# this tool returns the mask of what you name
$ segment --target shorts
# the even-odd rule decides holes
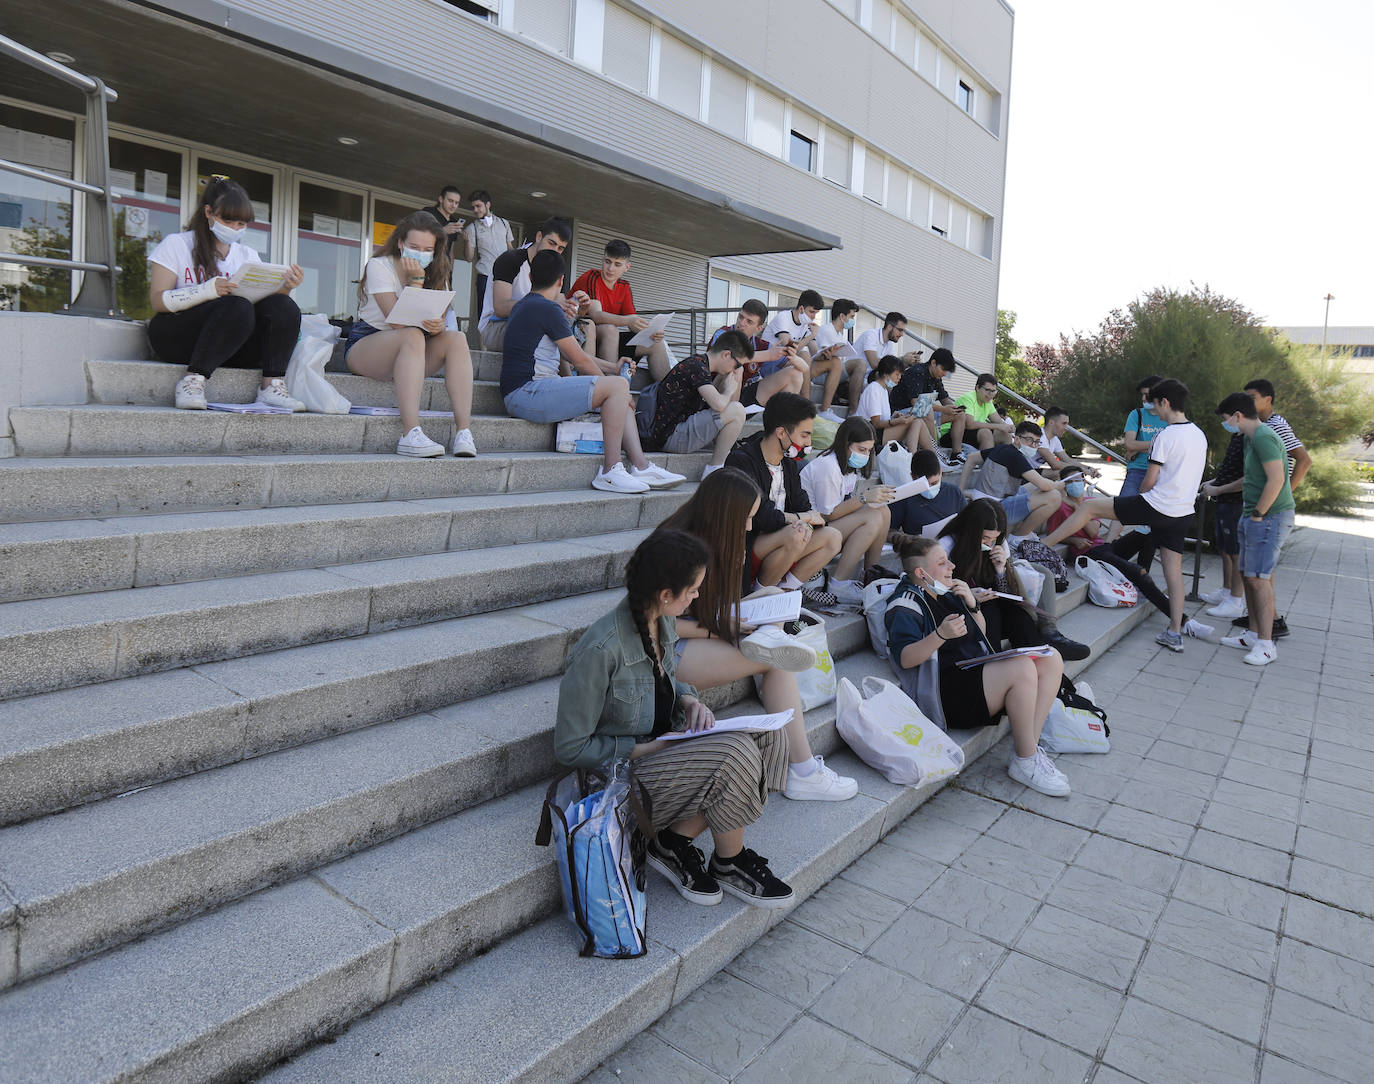
[[[552,379],[532,380],[513,390],[504,397],[505,408],[511,416],[538,423],[555,423],[575,418],[591,410],[595,384],[599,378],[590,376],[571,376]]]
[[[951,665],[940,669],[940,696],[947,729],[970,729],[994,725],[998,720],[989,712],[983,682],[983,668],[978,666],[963,670]]]
[[[1031,507],[1031,499],[1029,493],[1023,489],[1010,496],[1001,499],[1000,503],[1006,515],[1009,528],[1021,523],[1029,515]]]
[[[1156,510],[1142,494],[1133,495],[1119,496],[1114,499],[1113,506],[1115,518],[1125,525],[1143,525],[1149,527],[1158,546],[1182,554],[1186,549],[1187,534],[1195,518],[1192,513],[1179,517],[1166,516]]]
[[[370,335],[382,330],[360,320],[355,320],[350,328],[345,343],[344,354],[345,358],[349,350],[360,340]]]
[[[713,442],[723,427],[723,421],[720,414],[709,409],[694,413],[676,426],[663,443],[661,450],[672,454],[684,454],[703,450]]]
[[[479,338],[483,349],[488,351],[499,352],[503,350],[504,338],[508,322],[504,319],[493,320],[485,327],[479,328]]]
[[[1145,478],[1148,468],[1128,468],[1119,492],[1120,497],[1134,496],[1139,494]]]
[[[1240,570],[1245,577],[1269,580],[1278,561],[1283,544],[1292,528],[1295,516],[1293,508],[1270,513],[1257,523],[1247,515],[1240,517],[1238,533]]]
[[[1238,531],[1242,506],[1241,501],[1216,503],[1214,508],[1216,545],[1221,553],[1234,556],[1240,552]]]
[[[741,391],[739,400],[742,406],[747,407],[757,405],[757,396],[759,388],[759,380],[754,380],[744,386]]]

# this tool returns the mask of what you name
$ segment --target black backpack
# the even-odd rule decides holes
[[[1110,728],[1107,722],[1107,711],[1079,693],[1073,681],[1065,674],[1061,680],[1061,686],[1057,697],[1066,707],[1082,709],[1098,717],[1102,722],[1105,735],[1110,737]]]

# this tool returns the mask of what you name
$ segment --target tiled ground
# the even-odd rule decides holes
[[[1277,588],[1293,634],[1279,643],[1279,661],[1260,671],[1243,665],[1239,651],[1192,640],[1181,657],[1156,648],[1157,617],[1131,634],[1084,675],[1111,714],[1114,750],[1108,755],[1060,758],[1075,789],[1070,800],[1042,797],[1008,780],[1005,749],[997,748],[681,1005],[609,1060],[589,1079],[698,1082],[851,1081],[1034,1082],[1367,1082],[1374,1078],[1374,736],[1367,700],[1374,691],[1371,523],[1307,520],[1288,545]]]

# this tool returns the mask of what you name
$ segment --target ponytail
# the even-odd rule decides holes
[[[251,222],[255,220],[252,203],[246,191],[240,184],[222,175],[213,175],[198,198],[196,208],[186,226],[193,234],[192,253],[193,270],[200,282],[211,280],[218,274],[218,259],[216,244],[205,209],[208,205],[213,213],[225,220]]]

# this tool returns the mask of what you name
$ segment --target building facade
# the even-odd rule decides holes
[[[574,221],[573,271],[598,264],[605,239],[623,236],[634,248],[633,284],[640,310],[735,306],[750,296],[786,306],[805,288],[907,313],[913,330],[975,366],[990,367],[995,339],[1013,16],[1001,0],[740,0],[731,4],[693,0],[390,0],[386,5],[349,0],[8,0],[1,32],[118,90],[109,112],[123,309],[146,316],[146,250],[188,218],[205,177],[222,172],[245,184],[256,206],[250,238],[266,260],[301,263],[308,277],[296,294],[304,309],[342,318],[354,314],[356,282],[373,245],[402,214],[432,203],[441,184],[487,189],[518,233],[556,212]],[[83,140],[80,96],[20,64],[0,68],[0,158],[81,177]],[[55,186],[0,170],[0,249],[61,256],[80,249],[83,208]],[[52,310],[71,297],[71,275],[0,265],[0,306]],[[467,309],[460,264],[458,313]]]

